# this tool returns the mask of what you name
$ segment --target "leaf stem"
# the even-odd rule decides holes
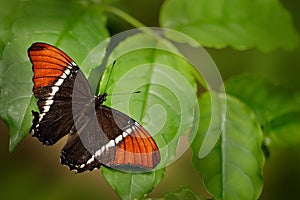
[[[145,26],[147,25],[145,25],[136,19],[125,12],[115,7],[109,6],[104,6],[102,9],[105,11],[112,13],[128,22],[128,23],[137,28],[147,27]]]

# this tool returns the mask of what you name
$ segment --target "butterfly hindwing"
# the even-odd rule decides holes
[[[115,168],[138,171],[142,170],[143,171],[152,169],[158,164],[160,159],[160,155],[156,144],[153,139],[147,131],[137,122],[133,119],[121,112],[117,110],[104,106],[100,106],[97,112],[97,117],[100,125],[103,130],[110,140],[106,145],[101,147],[96,153],[101,154],[100,159],[103,164],[110,167]],[[113,157],[113,159],[106,159],[106,157],[110,158]],[[102,126],[103,123],[106,126]]]
[[[68,165],[70,169],[80,172],[97,168],[103,165],[113,168],[121,169],[131,171],[147,171],[152,169],[160,162],[160,156],[158,148],[152,137],[149,134],[143,127],[130,117],[114,109],[101,105],[96,111],[96,116],[90,116],[88,121],[82,129],[77,128],[77,132],[72,134],[69,138],[67,143],[64,147],[61,154],[61,162],[66,165]],[[93,120],[97,119],[97,123]]]

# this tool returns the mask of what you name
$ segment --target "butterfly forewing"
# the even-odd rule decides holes
[[[33,64],[32,68],[34,73],[33,80],[34,85],[33,90],[34,95],[38,100],[39,113],[33,111],[34,118],[32,127],[31,128],[34,137],[38,138],[43,144],[50,145],[54,144],[61,138],[68,133],[73,125],[72,108],[72,92],[74,80],[76,79],[76,72],[79,68],[68,56],[56,48],[52,46],[42,43],[35,43],[28,49],[28,53],[30,60]]]

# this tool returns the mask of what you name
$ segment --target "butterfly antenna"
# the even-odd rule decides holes
[[[108,85],[109,82],[111,77],[112,72],[116,62],[116,60],[114,60],[110,71],[108,77],[105,88],[103,93],[107,93],[106,92]]]
[[[134,92],[129,92],[125,93],[127,92],[123,93],[119,93],[107,94],[107,96],[121,95],[125,95],[134,94],[141,93],[141,91],[136,91]]]

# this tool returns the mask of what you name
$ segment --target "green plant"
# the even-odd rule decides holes
[[[208,91],[207,87],[195,73],[188,63],[181,59],[174,59],[169,53],[162,50],[150,50],[146,49],[127,53],[127,61],[117,60],[126,72],[139,63],[154,63],[159,61],[168,64],[172,62],[175,71],[184,74],[195,94],[199,93],[199,85],[206,89],[197,97],[200,109],[199,128],[191,145],[193,153],[193,167],[201,174],[208,193],[215,199],[258,199],[263,189],[263,167],[269,148],[292,147],[300,144],[299,124],[300,110],[299,93],[291,93],[257,76],[251,75],[238,75],[225,81],[226,94]],[[94,81],[93,73],[104,58],[106,46],[98,50],[97,54],[90,54],[95,46],[109,37],[107,25],[108,14],[113,14],[138,29],[146,26],[114,5],[118,3],[114,1],[80,1],[76,0],[64,1],[55,0],[49,1],[36,0],[24,1],[2,1],[0,9],[0,90],[0,118],[9,126],[10,142],[10,151],[14,150],[22,139],[28,134],[32,122],[31,110],[36,109],[35,100],[32,96],[32,74],[26,51],[30,44],[37,41],[45,41],[61,48],[75,60],[96,88],[99,78]],[[292,24],[291,16],[277,0],[263,1],[255,1],[245,0],[241,1],[177,0],[164,1],[159,14],[160,27],[173,29],[189,36],[205,47],[221,49],[229,46],[237,51],[253,48],[266,52],[281,48],[288,50],[297,48],[299,44],[299,36]],[[121,199],[150,199],[147,195],[164,178],[165,168],[150,173],[140,174],[125,173],[101,167],[102,173]],[[177,125],[182,113],[177,113],[178,104],[174,101],[160,101],[161,106],[172,105],[166,110],[171,118],[166,125],[164,138],[157,137],[159,141],[171,142],[174,137],[172,131],[178,129]],[[132,114],[135,119],[145,120],[143,114],[151,104],[162,99],[149,99],[147,91],[151,85],[144,88],[146,92],[136,100],[138,107],[133,108]],[[173,194],[167,194],[161,199],[204,199],[186,188],[182,188]],[[124,51],[137,43],[149,42],[142,35],[129,38],[116,51]],[[222,129],[209,129],[211,115],[226,116]],[[226,101],[226,111],[221,107],[212,112],[210,96],[214,96],[214,100],[218,102]],[[112,87],[122,75],[122,71],[118,71],[109,83]],[[186,114],[186,127],[192,128],[196,115],[189,118]],[[161,75],[151,68],[146,79]],[[169,155],[177,146],[176,140],[166,151]],[[181,38],[169,36],[170,40],[181,43]],[[191,91],[182,90],[184,96],[188,99]],[[163,88],[151,88],[165,94]],[[189,109],[193,109],[193,102],[187,102]],[[137,72],[131,76],[139,76]],[[98,72],[104,72],[103,67]],[[93,58],[98,61],[92,63]]]

